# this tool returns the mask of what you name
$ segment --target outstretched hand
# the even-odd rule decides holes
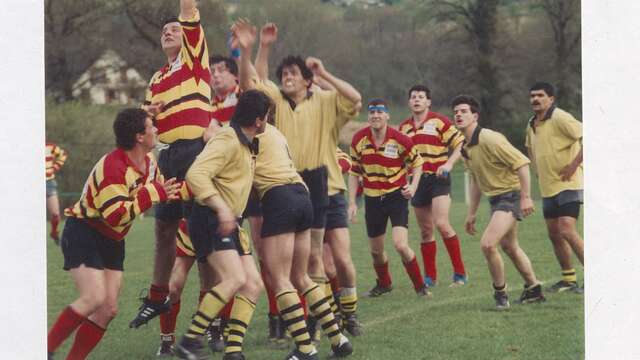
[[[277,41],[278,33],[278,29],[275,23],[268,22],[262,27],[260,31],[260,42],[262,46],[270,46]]]
[[[231,30],[238,44],[241,49],[250,49],[253,45],[255,43],[257,30],[255,26],[253,26],[247,18],[241,18],[236,20],[232,26]]]

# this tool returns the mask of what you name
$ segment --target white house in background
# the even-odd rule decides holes
[[[107,50],[102,54],[100,58],[93,63],[86,72],[82,74],[74,84],[72,93],[75,98],[86,100],[94,104],[120,104],[124,105],[128,104],[139,103],[144,100],[145,90],[148,84],[134,68],[128,67],[125,61],[113,50]]]

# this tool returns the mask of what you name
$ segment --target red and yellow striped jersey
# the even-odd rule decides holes
[[[103,235],[114,240],[122,240],[129,230],[135,217],[151,207],[155,203],[166,200],[167,196],[161,183],[163,179],[155,161],[150,153],[146,155],[146,172],[142,173],[135,166],[122,149],[116,149],[101,158],[96,164],[90,174],[84,186],[83,192],[78,202],[64,211],[66,216],[85,220]]]
[[[191,241],[188,230],[187,226],[187,222],[183,217],[179,223],[178,231],[176,237],[176,245],[177,249],[176,254],[182,256],[195,257],[195,250]]]
[[[409,118],[400,123],[399,128],[400,132],[410,137],[417,148],[424,161],[423,168],[423,173],[435,173],[437,169],[447,161],[449,156],[449,151],[454,149],[461,144],[464,139],[463,135],[457,130],[446,116],[439,113],[429,111],[425,121],[420,124],[416,125],[412,117]]]
[[[351,168],[351,160],[350,156],[339,148],[336,149],[336,154],[337,160],[341,170],[342,174],[348,173]]]
[[[212,109],[211,118],[217,120],[221,126],[228,125],[229,122],[235,111],[238,99],[240,95],[240,89],[237,85],[234,90],[225,97],[223,98],[214,97],[212,101]]]
[[[373,197],[380,196],[395,191],[407,184],[407,168],[415,168],[423,165],[423,160],[409,137],[390,127],[387,128],[383,143],[379,147],[374,144],[371,128],[367,127],[357,132],[353,138],[350,151],[352,163],[350,174],[363,177],[364,194]]]
[[[45,149],[45,158],[46,180],[53,180],[55,177],[55,173],[59,171],[64,164],[68,156],[65,150],[53,143],[47,142]]]
[[[179,54],[174,62],[166,65],[154,74],[151,79],[147,91],[144,104],[149,104],[163,101],[164,105],[160,112],[156,117],[156,124],[160,141],[168,144],[180,139],[193,139],[201,137],[211,118],[211,97],[209,59],[207,44],[200,20],[199,13],[196,9],[193,19],[179,19],[182,26],[183,33],[182,37],[183,45]]]

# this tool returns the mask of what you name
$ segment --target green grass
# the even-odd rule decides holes
[[[522,306],[513,304],[510,312],[494,312],[490,276],[479,247],[479,237],[471,237],[461,232],[466,209],[463,202],[457,201],[452,205],[451,220],[461,239],[463,255],[470,280],[467,286],[456,289],[446,288],[452,273],[445,247],[438,238],[438,255],[439,285],[433,289],[434,296],[430,301],[416,296],[389,239],[387,247],[395,289],[391,293],[376,299],[360,298],[358,312],[366,332],[364,336],[352,339],[355,350],[352,359],[519,359],[584,359],[584,311],[583,296],[574,294],[547,294],[547,303]],[[159,342],[159,325],[157,320],[138,330],[127,329],[128,323],[134,316],[139,304],[137,298],[139,290],[148,286],[151,277],[154,242],[152,217],[146,217],[136,223],[127,239],[124,285],[120,299],[120,313],[110,325],[105,337],[91,355],[90,359],[153,359]],[[540,202],[535,205],[538,211],[520,224],[520,243],[532,262],[537,275],[547,286],[560,279],[559,269],[545,231]],[[63,307],[74,300],[77,294],[70,276],[62,270],[62,257],[59,249],[48,240],[48,327],[52,324]],[[245,342],[247,359],[283,359],[288,350],[273,350],[266,347],[266,298],[261,296]],[[357,271],[358,291],[361,295],[374,284],[375,278],[370,259],[362,214],[358,223],[351,226],[353,257]],[[198,295],[197,274],[192,272],[182,300],[182,311],[179,317],[177,333],[182,334],[186,329]],[[512,302],[519,296],[523,282],[505,256],[505,265]],[[410,241],[413,250],[419,252],[419,232],[411,213]],[[484,228],[488,215],[488,207],[484,198],[478,219],[480,228]],[[73,339],[68,339],[58,352],[57,359],[63,359]],[[321,359],[329,352],[326,340],[320,347]],[[575,259],[578,275],[582,280],[582,268]],[[211,358],[220,359],[218,354]]]

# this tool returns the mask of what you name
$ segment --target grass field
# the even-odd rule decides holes
[[[445,248],[438,238],[438,259],[439,283],[432,291],[434,295],[430,300],[417,298],[389,239],[387,247],[394,284],[392,293],[376,299],[360,298],[358,312],[366,333],[362,337],[352,338],[355,350],[352,359],[534,359],[547,360],[584,358],[584,311],[583,296],[574,294],[547,294],[547,303],[521,306],[513,304],[522,290],[522,280],[505,256],[505,265],[512,307],[509,312],[494,312],[490,276],[479,247],[479,236],[472,237],[461,232],[466,210],[460,195],[455,195],[451,213],[451,220],[461,239],[463,255],[470,280],[465,287],[454,289],[447,288],[452,270]],[[151,278],[153,247],[153,218],[148,216],[136,223],[127,239],[124,286],[121,294],[119,316],[110,324],[108,332],[89,359],[154,359],[159,340],[159,324],[157,320],[137,330],[128,329],[128,323],[135,315],[139,303],[137,299],[140,289],[147,287]],[[545,228],[538,200],[535,214],[520,224],[520,243],[532,262],[537,276],[548,286],[561,277]],[[69,275],[62,270],[62,254],[49,239],[47,243],[48,299],[48,327],[52,324],[63,307],[74,300],[77,294]],[[247,359],[283,359],[289,350],[275,350],[267,347],[266,296],[261,296],[245,342]],[[352,251],[358,277],[358,290],[360,294],[372,287],[375,280],[368,249],[363,217],[361,211],[358,223],[351,226]],[[182,300],[182,310],[178,322],[177,334],[182,335],[186,329],[198,295],[197,274],[191,275]],[[419,254],[419,233],[412,213],[410,219],[410,244]],[[479,212],[479,226],[483,229],[488,217],[488,206],[485,198]],[[72,341],[71,337],[57,352],[57,359],[63,359]],[[329,352],[328,342],[324,339],[319,349],[322,359]],[[459,176],[458,172],[454,181],[454,194],[461,194]],[[582,280],[582,268],[576,260],[579,279]],[[211,359],[221,359],[222,355],[216,354]]]

